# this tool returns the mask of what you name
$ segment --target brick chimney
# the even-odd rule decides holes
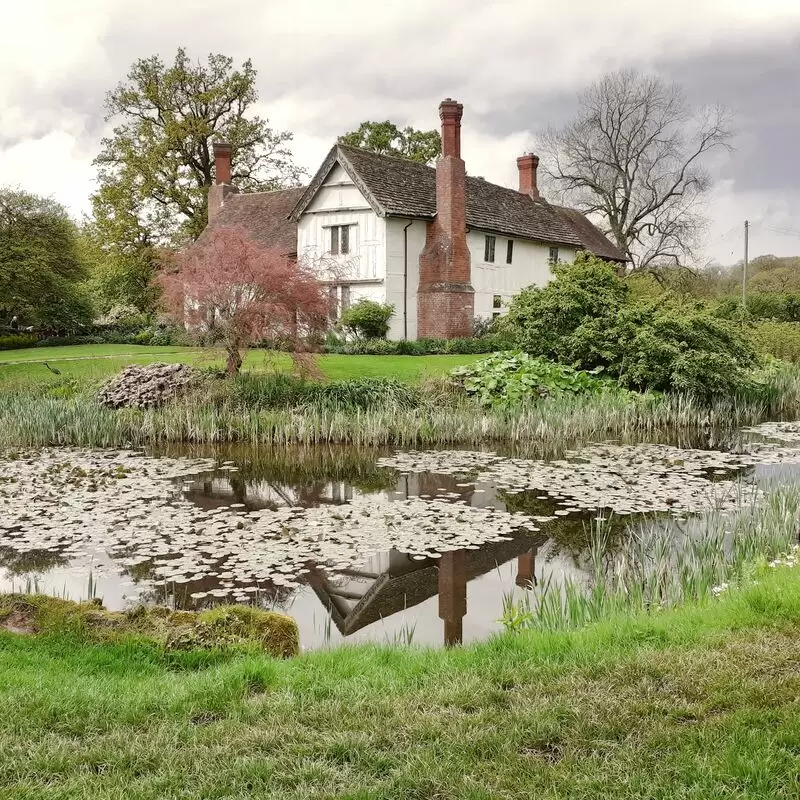
[[[420,265],[418,299],[418,337],[455,338],[472,335],[474,312],[474,292],[471,282],[471,263],[466,234],[466,177],[465,164],[461,157],[460,134],[463,106],[448,97],[439,106],[441,123],[442,155],[436,165],[436,218],[427,225],[426,242],[419,259]]]
[[[528,195],[534,199],[540,198],[540,194],[537,183],[537,170],[539,162],[538,156],[528,153],[517,158],[517,163],[519,175],[519,192]]]
[[[213,149],[215,164],[215,184],[209,188],[208,197],[208,222],[211,223],[223,206],[225,199],[228,195],[238,193],[238,188],[231,183],[231,146],[226,142],[213,142]]]

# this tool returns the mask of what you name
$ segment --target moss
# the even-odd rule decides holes
[[[16,632],[21,629],[21,619],[31,634],[72,634],[91,641],[104,642],[130,637],[152,641],[169,650],[257,648],[282,659],[299,653],[299,633],[295,621],[286,615],[242,606],[225,606],[201,612],[174,611],[161,607],[150,608],[139,606],[124,612],[109,612],[97,601],[80,603],[42,595],[0,594],[0,626],[11,620],[5,627]]]

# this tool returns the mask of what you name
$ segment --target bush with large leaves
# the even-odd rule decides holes
[[[709,397],[734,392],[748,382],[747,371],[756,364],[756,354],[741,326],[712,314],[702,303],[686,306],[685,302],[666,294],[657,301],[637,302],[632,298],[624,279],[618,277],[611,265],[587,254],[580,254],[574,264],[558,264],[554,270],[554,280],[545,286],[526,289],[513,300],[508,314],[502,321],[503,329],[524,351],[582,369],[604,368],[608,374],[618,378],[622,385],[637,389],[678,390]]]

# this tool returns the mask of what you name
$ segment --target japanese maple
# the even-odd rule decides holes
[[[247,349],[263,340],[282,342],[294,354],[307,354],[328,324],[331,302],[327,288],[312,271],[274,249],[270,249],[253,240],[242,226],[221,226],[208,231],[197,242],[175,259],[174,266],[162,275],[165,304],[173,316],[183,321],[189,332],[224,347],[227,358],[227,372],[231,375],[238,373]]]

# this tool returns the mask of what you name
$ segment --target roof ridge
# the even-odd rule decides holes
[[[226,200],[233,196],[242,197],[259,196],[264,195],[275,194],[279,192],[298,191],[305,191],[309,186],[299,186],[297,187],[288,187],[276,189],[259,191],[240,191],[236,193],[233,193],[226,198]]]
[[[403,156],[376,152],[367,148],[344,144],[337,142],[336,147],[367,154],[368,156],[388,159],[406,164],[410,164],[418,167],[430,170],[435,171],[435,167],[429,165]]]

